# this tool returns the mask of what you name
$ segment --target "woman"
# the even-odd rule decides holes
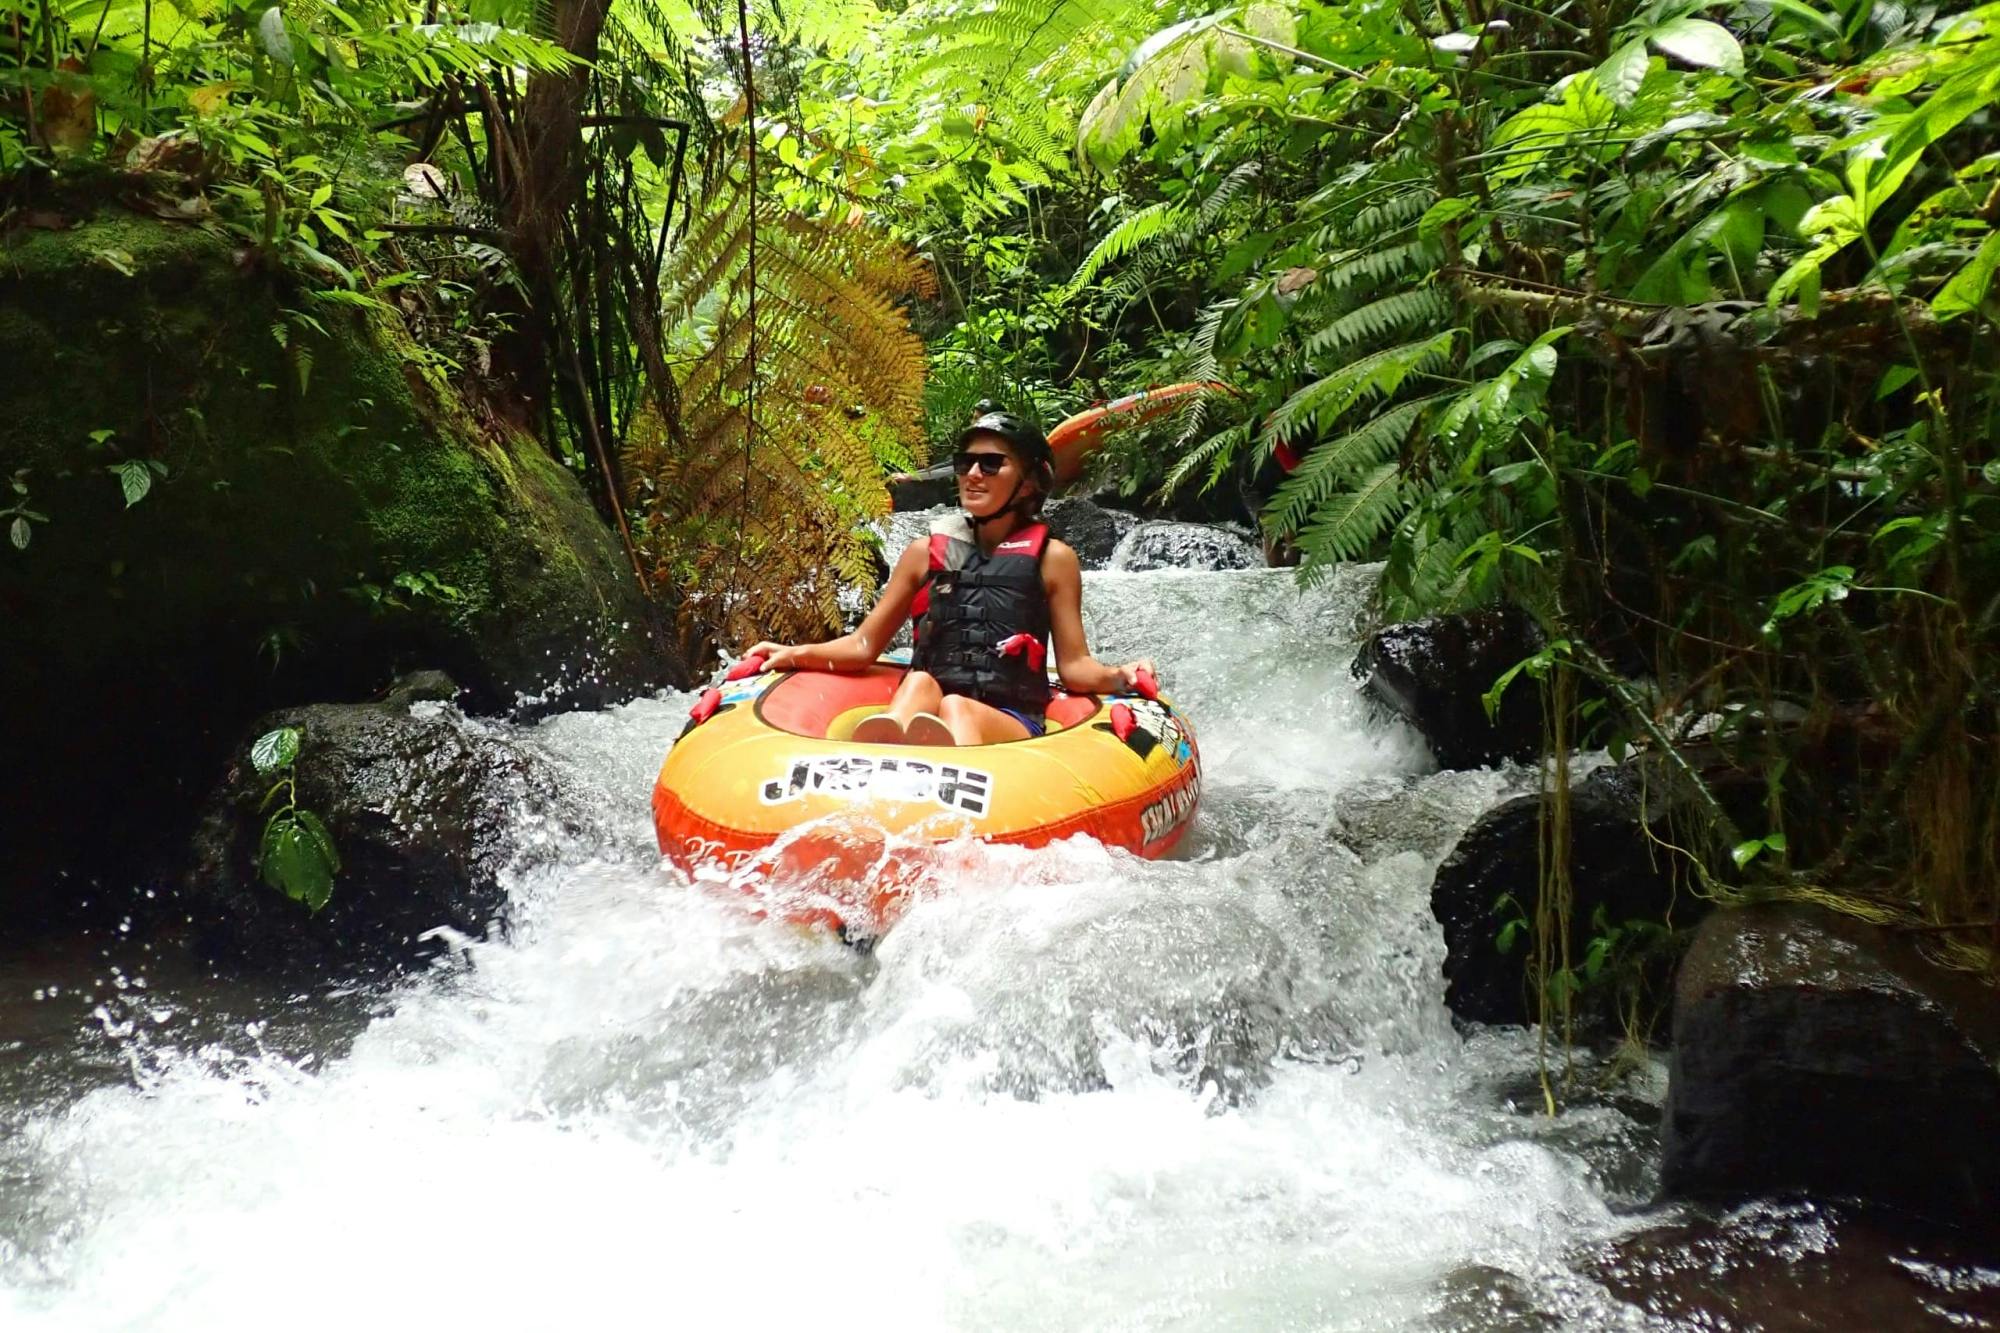
[[[853,734],[858,742],[975,746],[1042,735],[1050,690],[1043,664],[1051,635],[1061,684],[1073,694],[1100,694],[1136,688],[1139,674],[1153,672],[1149,660],[1108,667],[1088,653],[1081,617],[1081,566],[1073,549],[1049,536],[1039,514],[1053,480],[1053,455],[1039,429],[1008,413],[992,411],[977,418],[959,437],[954,462],[963,516],[936,524],[929,539],[912,542],[900,556],[876,605],[855,631],[824,643],[790,646],[760,641],[746,655],[765,657],[767,670],[861,670],[872,664],[905,618],[916,618],[913,663],[885,712],[863,720]]]

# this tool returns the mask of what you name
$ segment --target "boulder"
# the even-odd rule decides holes
[[[922,473],[894,475],[888,480],[892,512],[906,512],[923,510],[956,504],[958,494],[955,476],[947,469],[942,475],[934,475],[928,470]]]
[[[1518,609],[1506,607],[1390,625],[1368,636],[1352,666],[1354,676],[1363,680],[1363,695],[1409,722],[1424,736],[1440,769],[1484,768],[1505,760],[1528,762],[1538,754],[1543,736],[1540,699],[1533,682],[1517,678],[1503,696],[1495,719],[1487,718],[1482,698],[1509,668],[1540,651],[1545,639],[1531,617]]]
[[[1536,1008],[1526,977],[1532,938],[1523,928],[1509,932],[1506,950],[1499,946],[1510,921],[1533,919],[1539,896],[1543,812],[1549,797],[1539,793],[1514,798],[1482,814],[1440,864],[1432,885],[1431,908],[1444,931],[1446,1004],[1461,1020],[1520,1025],[1534,1021]],[[1685,928],[1704,905],[1674,884],[1669,858],[1645,831],[1672,842],[1666,784],[1645,764],[1601,768],[1573,787],[1569,795],[1572,905],[1569,918],[1573,965],[1582,963],[1599,925],[1622,932],[1616,961],[1641,962],[1664,990],[1670,939],[1652,927]]]
[[[1714,914],[1697,934],[1676,978],[1673,1042],[1663,1136],[1662,1192],[1669,1196],[1727,1200],[1786,1191],[1859,1198],[1969,1222],[1990,1220],[2000,1201],[2000,992],[1968,975],[1942,970],[1923,956],[1914,937],[1803,903],[1770,903]]]
[[[303,699],[368,698],[408,666],[439,663],[463,683],[468,709],[539,711],[611,703],[687,675],[661,636],[618,544],[572,475],[533,440],[494,420],[478,420],[393,320],[325,302],[208,230],[106,211],[66,230],[23,229],[0,239],[0,479],[14,483],[7,500],[32,512],[0,542],[0,616],[9,630],[0,676],[10,724],[0,731],[0,766],[35,776],[1,812],[0,928],[51,923],[76,910],[56,873],[127,859],[181,838],[232,741],[259,712]]]
[[[1827,1330],[1893,1330],[1914,1333],[2000,1327],[2000,1282],[1996,1282],[1994,1238],[1925,1222],[1891,1210],[1814,1200],[1761,1200],[1713,1217],[1688,1208],[1664,1223],[1593,1245],[1571,1261],[1610,1297],[1634,1308],[1628,1323],[1603,1320],[1600,1326],[1805,1333]],[[1551,1327],[1575,1327],[1575,1322],[1552,1320]]]
[[[1264,564],[1261,548],[1245,536],[1225,528],[1203,524],[1163,520],[1147,520],[1134,526],[1119,546],[1109,567],[1132,572],[1166,569],[1220,571],[1259,568]]]
[[[547,856],[552,834],[577,835],[589,817],[567,799],[545,760],[433,698],[440,687],[434,672],[431,679],[399,684],[395,702],[311,705],[267,714],[244,739],[224,780],[209,799],[195,836],[193,862],[172,905],[204,955],[236,964],[314,974],[375,972],[418,961],[449,947],[451,934],[479,938],[507,921],[506,878]],[[302,744],[295,764],[297,805],[323,821],[341,861],[328,904],[316,914],[262,880],[257,857],[268,811],[262,805],[278,778],[258,771],[249,758],[254,738],[280,726],[298,728]]]
[[[1043,513],[1053,535],[1075,549],[1085,570],[1100,570],[1108,567],[1121,540],[1139,521],[1132,515],[1100,506],[1084,497],[1054,500]]]

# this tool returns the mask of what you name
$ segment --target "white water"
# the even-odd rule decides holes
[[[1106,659],[1153,655],[1200,733],[1206,780],[1199,830],[1186,859],[1150,865],[1081,841],[1040,852],[966,847],[948,891],[914,909],[871,956],[751,920],[679,882],[653,857],[645,796],[688,702],[681,696],[552,720],[529,731],[610,829],[518,885],[521,928],[381,997],[283,1005],[272,1029],[242,1025],[219,1000],[106,987],[101,1018],[76,1038],[77,1060],[130,1068],[87,1093],[33,1082],[1,1113],[0,1330],[729,1327],[739,1329],[1413,1329],[1498,1327],[1519,1298],[1579,1329],[1611,1326],[1620,1310],[1569,1265],[1578,1248],[1624,1230],[1643,1133],[1611,1109],[1532,1114],[1532,1040],[1524,1034],[1456,1035],[1440,1000],[1441,943],[1426,906],[1431,869],[1466,825],[1522,775],[1434,773],[1411,735],[1365,716],[1346,673],[1368,574],[1349,570],[1328,589],[1301,596],[1285,572],[1092,574],[1085,595],[1093,645]]]

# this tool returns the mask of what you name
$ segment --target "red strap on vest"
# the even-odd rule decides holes
[[[1025,655],[1030,669],[1037,671],[1042,671],[1045,659],[1045,648],[1040,640],[1026,633],[1019,633],[1002,640],[996,647],[1001,656]]]

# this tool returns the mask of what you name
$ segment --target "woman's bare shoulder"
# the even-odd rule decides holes
[[[1043,565],[1046,572],[1066,576],[1073,573],[1080,575],[1081,570],[1080,559],[1072,547],[1058,539],[1050,538],[1045,545],[1043,555]]]

